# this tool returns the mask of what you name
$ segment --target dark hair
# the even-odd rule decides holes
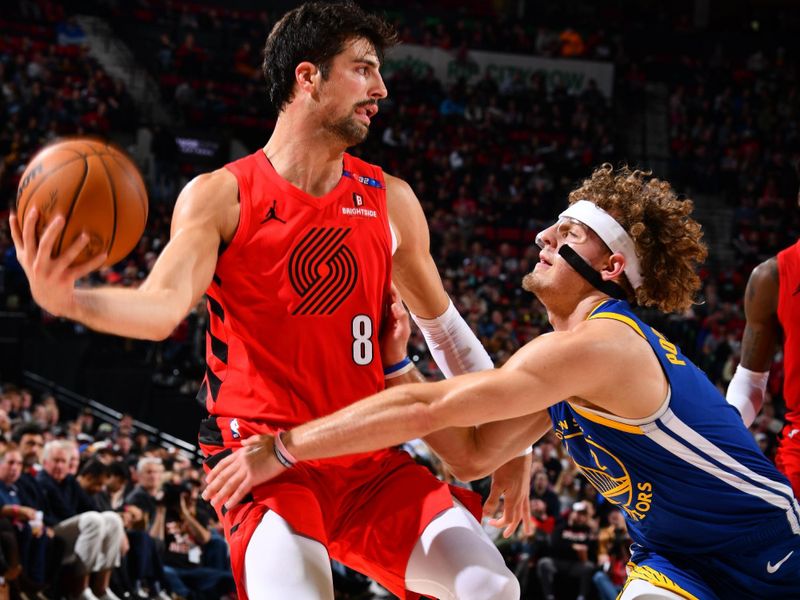
[[[12,440],[19,445],[23,436],[31,434],[34,435],[44,435],[44,430],[40,425],[34,421],[28,421],[30,422],[25,422],[17,426],[12,433]]]
[[[95,458],[91,458],[82,466],[79,472],[79,476],[92,477],[101,477],[107,475],[109,471],[108,466],[103,463],[99,460]]]
[[[308,2],[286,13],[275,25],[267,38],[263,53],[262,69],[265,77],[269,99],[276,112],[281,112],[292,98],[295,79],[295,67],[304,60],[315,64],[320,70],[324,79],[328,77],[331,60],[341,52],[348,41],[357,38],[364,38],[372,44],[382,63],[385,50],[396,43],[397,37],[393,27],[378,16],[364,12],[359,6],[348,0],[343,2]]]
[[[180,499],[182,495],[191,491],[192,487],[189,483],[183,481],[179,483],[166,482],[162,487],[163,496],[161,501],[167,508],[178,512],[180,505]]]
[[[114,461],[107,465],[107,471],[109,476],[114,477],[114,476],[119,477],[126,481],[128,481],[130,477],[129,469],[127,467],[122,461]]]

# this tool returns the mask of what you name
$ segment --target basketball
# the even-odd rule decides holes
[[[26,215],[32,207],[36,207],[39,213],[36,230],[38,240],[55,215],[61,214],[65,220],[65,225],[53,247],[53,258],[69,247],[84,231],[89,237],[89,242],[73,264],[82,264],[100,253],[107,252],[108,256],[103,266],[113,265],[126,256],[136,245],[144,230],[148,213],[148,200],[144,181],[138,169],[129,157],[118,148],[96,139],[74,138],[54,143],[44,148],[33,157],[22,175],[17,193],[16,206],[20,229],[24,227]]]

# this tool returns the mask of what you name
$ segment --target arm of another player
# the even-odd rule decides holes
[[[754,268],[747,283],[744,302],[746,322],[742,343],[740,363],[729,385],[726,397],[728,402],[738,409],[746,426],[751,426],[762,406],[771,364],[774,356],[779,328],[777,316],[777,306],[779,290],[777,259],[773,257]]]
[[[541,336],[521,349],[501,368],[463,375],[439,382],[408,384],[390,388],[351,405],[333,414],[300,426],[282,435],[288,454],[298,461],[358,453],[396,445],[450,426],[469,427],[488,422],[516,418],[539,412],[563,399],[576,395],[589,399],[607,395],[618,387],[613,375],[619,371],[619,365],[609,353],[607,343],[596,343],[574,331]],[[243,448],[219,462],[207,477],[208,486],[203,495],[217,506],[224,502],[229,507],[234,505],[255,485],[272,478],[284,471],[275,454],[272,436],[251,436],[243,442]]]
[[[447,464],[448,468],[461,480],[468,481],[493,473],[491,492],[484,505],[484,515],[494,515],[501,497],[505,498],[503,515],[491,523],[497,527],[504,527],[503,536],[510,537],[521,522],[527,535],[533,534],[533,525],[530,513],[529,500],[532,456],[530,452],[518,457],[516,450],[521,447],[528,447],[550,428],[550,418],[545,410],[538,413],[470,428],[447,428],[445,432],[469,432],[461,438],[461,453],[456,455],[459,461],[457,467]],[[381,334],[381,351],[384,365],[399,364],[406,356],[406,349],[410,331],[408,312],[403,306],[396,289],[392,285],[392,302],[384,330]],[[387,378],[386,387],[425,381],[417,369],[413,368],[399,376]],[[449,435],[450,440],[457,439],[455,435]]]
[[[137,288],[100,287],[88,289],[75,288],[76,281],[98,267],[105,258],[101,256],[80,267],[70,267],[72,261],[80,252],[89,238],[81,237],[58,258],[51,258],[52,247],[64,225],[64,219],[58,216],[47,228],[37,244],[35,229],[36,218],[26,218],[24,231],[20,231],[17,219],[12,215],[10,225],[18,259],[28,277],[33,297],[40,306],[53,314],[78,321],[95,330],[128,337],[159,340],[166,338],[198,301],[211,282],[221,241],[230,239],[238,221],[237,186],[235,176],[223,169],[197,177],[185,187],[177,200],[173,215],[171,237],[146,280]]]
[[[387,202],[398,245],[393,260],[393,278],[400,289],[423,335],[437,365],[446,377],[494,368],[490,357],[464,319],[458,312],[445,291],[437,268],[431,256],[428,225],[418,199],[408,184],[403,180],[387,175]],[[425,441],[446,463],[455,476],[464,481],[469,481],[488,474],[486,470],[487,461],[494,465],[491,497],[495,498],[502,494],[506,496],[506,514],[518,506],[527,506],[529,497],[530,459],[516,456],[527,446],[514,444],[519,433],[525,433],[530,426],[531,417],[527,417],[499,425],[495,442],[505,443],[507,448],[516,448],[515,452],[507,453],[507,461],[499,462],[492,460],[495,455],[469,451],[466,447],[475,443],[475,430],[470,428],[449,428],[426,435]],[[529,513],[525,511],[525,529],[530,527]],[[483,458],[479,464],[467,456]]]
[[[430,243],[427,222],[417,197],[405,181],[386,174],[387,202],[391,221],[397,240],[397,248],[393,257],[393,279],[412,314],[419,315],[415,319],[423,333],[434,360],[446,377],[493,368],[491,360],[475,335],[456,310],[445,290],[435,264],[430,254]],[[458,463],[465,455],[464,448],[471,440],[472,430],[448,428],[426,436],[425,441],[448,465],[457,477],[462,478]],[[414,374],[409,374],[404,380],[413,381]]]
[[[546,410],[534,414],[506,420],[488,423],[474,427],[458,428],[446,428],[443,432],[451,432],[451,445],[446,447],[451,450],[449,460],[443,458],[452,472],[462,481],[471,481],[488,475],[508,462],[529,466],[530,461],[518,456],[522,449],[528,448],[545,434],[552,424]],[[408,312],[403,305],[396,287],[392,286],[392,300],[384,329],[381,333],[380,348],[384,365],[399,364],[406,356],[406,349],[410,331]],[[396,377],[386,377],[386,388],[409,383],[426,382],[418,369],[413,368]],[[424,439],[436,439],[438,431]]]

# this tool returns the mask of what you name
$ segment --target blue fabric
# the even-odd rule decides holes
[[[728,404],[710,380],[661,334],[638,319],[625,301],[609,300],[595,309],[588,318],[612,319],[625,323],[645,339],[657,357],[670,386],[670,399],[652,419],[628,421],[563,401],[548,409],[556,432],[567,452],[607,501],[623,510],[630,535],[641,551],[669,558],[686,555],[696,573],[702,573],[707,585],[716,591],[720,581],[740,581],[750,589],[758,589],[759,581],[777,594],[759,597],[800,597],[800,576],[795,568],[794,578],[771,588],[781,572],[767,574],[765,557],[777,548],[790,550],[771,557],[776,562],[793,549],[797,549],[789,562],[800,559],[800,511],[787,480],[761,452],[736,410]],[[734,560],[746,547],[760,562],[750,565]],[[742,571],[735,576],[723,567],[731,559]],[[619,373],[619,386],[625,386],[626,373]],[[700,598],[715,598],[703,588]],[[718,592],[722,598],[735,597]]]
[[[165,565],[164,570],[169,585],[172,592],[185,597],[193,597],[214,600],[218,599],[221,595],[234,592],[235,588],[232,574],[227,571],[205,567],[183,568],[170,567]]]
[[[664,554],[648,551],[634,545],[631,562],[639,567],[634,572],[641,571],[642,567],[648,567],[668,578],[682,589],[701,600],[765,600],[797,600],[800,596],[800,550],[795,540],[791,539],[757,549],[750,549],[743,545],[741,552],[709,555]],[[768,566],[775,571],[770,574]],[[784,563],[780,561],[788,556]]]

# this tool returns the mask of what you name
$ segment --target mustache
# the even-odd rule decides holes
[[[362,101],[355,104],[353,108],[359,108],[369,106],[377,106],[379,102],[375,99],[370,99],[368,100]]]

